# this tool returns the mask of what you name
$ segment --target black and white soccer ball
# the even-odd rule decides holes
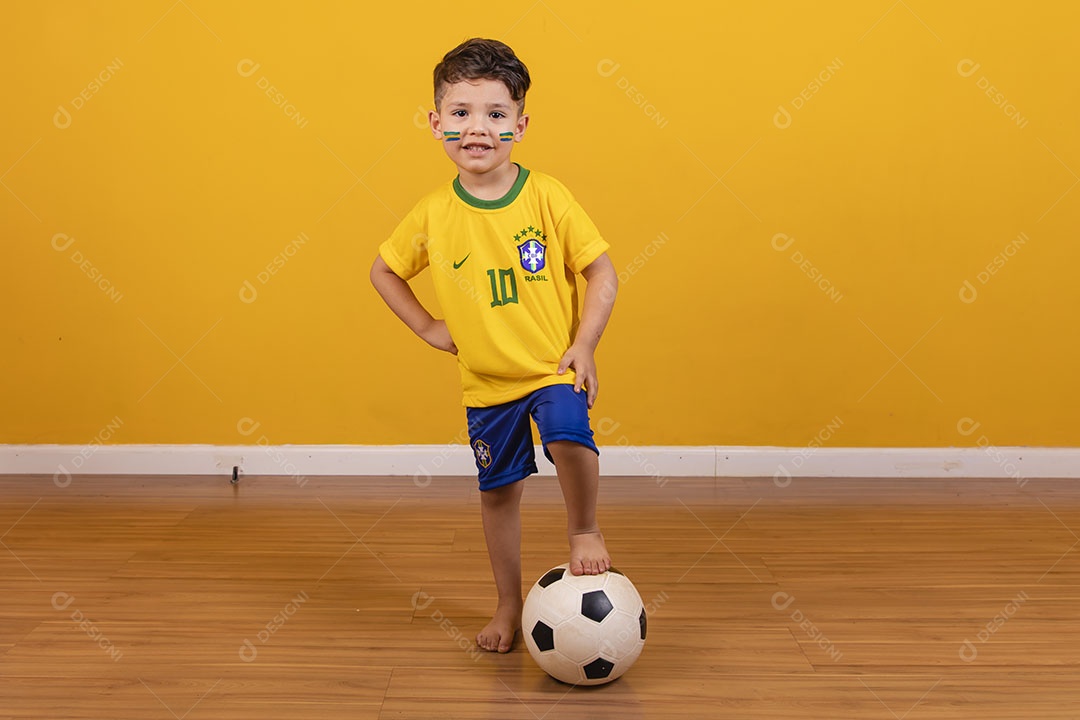
[[[647,623],[643,602],[631,581],[614,568],[599,575],[573,575],[565,564],[546,572],[531,588],[524,603],[522,619],[523,634],[530,653],[539,666],[557,680],[576,685],[598,685],[616,679],[628,670],[640,654],[645,642]]]

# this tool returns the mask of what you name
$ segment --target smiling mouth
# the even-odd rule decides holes
[[[494,149],[490,146],[472,143],[462,146],[462,149],[467,152],[474,155],[481,155],[488,151]]]

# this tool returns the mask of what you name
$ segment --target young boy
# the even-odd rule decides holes
[[[554,462],[567,509],[571,572],[578,574],[602,574],[612,566],[595,516],[599,478],[597,451],[588,417],[598,389],[594,353],[613,306],[618,278],[598,230],[565,188],[554,179],[511,162],[512,146],[523,139],[529,120],[523,105],[531,81],[527,69],[508,46],[495,40],[470,39],[445,55],[434,71],[435,110],[429,113],[430,129],[458,170],[457,177],[420,201],[381,247],[371,269],[371,281],[386,303],[407,326],[432,346],[458,356],[470,437],[478,469],[483,527],[499,599],[493,620],[477,634],[477,644],[488,651],[509,652],[522,612],[520,501],[524,477],[537,472],[529,416],[537,423],[545,455]],[[407,282],[429,264],[445,320],[434,319],[415,296]],[[586,278],[584,305],[579,322],[575,272]]]

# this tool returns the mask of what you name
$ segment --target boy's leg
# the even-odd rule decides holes
[[[593,575],[607,571],[612,565],[596,516],[599,476],[598,456],[591,448],[576,442],[565,440],[558,440],[547,443],[546,447],[554,462],[566,505],[570,548],[570,571],[576,575],[586,574]]]
[[[515,632],[519,629],[522,608],[521,569],[520,551],[521,539],[520,502],[523,488],[522,479],[537,471],[535,461],[527,406],[520,400],[497,406],[468,409],[470,442],[476,458],[481,499],[481,510],[484,532],[498,596],[497,606],[493,619],[477,634],[477,646],[490,651],[507,652],[512,648]]]
[[[507,652],[511,649],[515,633],[519,629],[523,603],[522,596],[520,546],[521,538],[520,501],[524,483],[518,481],[503,486],[481,492],[481,504],[484,533],[498,595],[498,604],[493,618],[478,634],[476,640],[478,646],[489,651]]]
[[[543,388],[535,392],[531,399],[532,408],[531,412],[539,430],[546,454],[555,464],[567,511],[570,549],[570,570],[574,575],[603,573],[612,566],[596,516],[599,476],[598,451],[594,442],[589,420],[586,392],[575,392],[572,385],[561,384]]]

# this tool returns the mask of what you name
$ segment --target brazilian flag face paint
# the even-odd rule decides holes
[[[444,140],[447,142],[459,141],[461,135],[460,131],[444,131]]]
[[[500,141],[504,142],[508,142],[514,140],[514,132],[500,132],[499,137]]]

